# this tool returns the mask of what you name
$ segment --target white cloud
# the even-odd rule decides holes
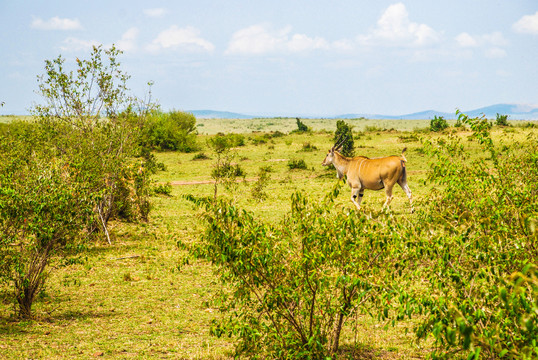
[[[146,16],[154,18],[158,18],[163,16],[167,13],[166,9],[162,8],[153,8],[149,9],[144,9],[143,11]]]
[[[43,20],[43,19],[36,17],[32,20],[31,27],[40,30],[77,30],[82,29],[82,25],[80,23],[78,19],[73,19],[54,17],[47,20]]]
[[[465,32],[460,34],[455,38],[460,47],[474,47],[478,45],[478,43],[476,39],[467,33],[466,34]]]
[[[507,54],[505,50],[501,47],[507,46],[509,43],[507,39],[503,36],[501,32],[492,32],[494,33],[473,36],[467,33],[462,33],[458,35],[455,39],[458,45],[463,48],[484,48],[484,55],[489,58],[501,58],[506,56]]]
[[[485,42],[494,46],[505,46],[509,44],[508,40],[505,39],[501,32],[492,32],[494,33],[482,35]]]
[[[74,52],[77,51],[86,51],[91,50],[94,46],[98,46],[101,44],[97,41],[93,40],[84,40],[73,37],[68,37],[63,41],[63,45],[59,46],[62,51]]]
[[[190,26],[183,28],[179,28],[175,25],[174,25],[158,34],[158,35],[147,48],[150,51],[158,51],[162,49],[181,48],[196,51],[202,50],[203,51],[212,52],[215,48],[213,44],[199,36],[199,30]]]
[[[405,6],[403,3],[396,3],[388,7],[377,22],[377,26],[365,35],[359,35],[357,38],[360,44],[372,46],[373,45],[413,46],[423,46],[435,43],[439,41],[439,36],[437,32],[427,25],[409,21],[409,15]]]
[[[278,52],[291,52],[295,53],[316,50],[327,50],[331,49],[342,50],[349,50],[352,46],[350,42],[345,40],[341,40],[334,42],[330,42],[321,37],[310,37],[304,34],[292,34],[292,27],[288,26],[281,29],[272,29],[269,24],[258,24],[239,30],[233,34],[232,38],[226,51],[227,54],[248,54],[255,55]]]
[[[485,50],[485,56],[489,58],[501,58],[506,57],[507,54],[505,50],[501,48],[496,47],[492,47]]]
[[[515,23],[513,24],[513,28],[516,32],[521,33],[526,33],[536,35],[538,35],[538,10],[536,13],[532,15],[528,15],[524,16]]]
[[[118,48],[119,49],[125,52],[127,52],[135,50],[137,46],[136,45],[136,40],[138,36],[139,32],[139,30],[135,27],[133,27],[129,29],[123,34],[121,39],[116,44]]]

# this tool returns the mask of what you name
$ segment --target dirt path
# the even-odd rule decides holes
[[[200,180],[196,181],[170,181],[171,186],[183,186],[190,185],[209,184],[213,184],[216,182],[213,180]],[[252,182],[257,180],[259,178],[247,178],[243,179],[236,179],[236,182]]]

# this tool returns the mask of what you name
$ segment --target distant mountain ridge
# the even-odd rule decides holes
[[[510,120],[538,120],[538,105],[518,104],[497,104],[473,110],[465,111],[462,112],[471,117],[475,117],[484,115],[488,118],[495,118],[497,113],[504,115],[508,115]],[[424,111],[402,115],[392,115],[374,114],[358,113],[342,114],[334,116],[314,116],[316,115],[304,116],[295,114],[291,114],[287,117],[318,118],[326,118],[345,119],[360,118],[362,117],[370,119],[396,119],[409,120],[414,119],[418,120],[425,119],[431,119],[435,116],[441,116],[447,119],[452,119],[456,118],[455,111],[451,113],[442,112],[434,110],[428,110]],[[263,118],[280,117],[284,116],[251,115],[233,112],[210,110],[189,110],[189,112],[199,118],[220,118],[245,119],[263,117]]]

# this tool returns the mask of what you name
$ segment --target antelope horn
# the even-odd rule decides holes
[[[336,149],[340,147],[344,142],[347,138],[348,137],[344,135],[346,134],[342,134],[338,139],[337,141],[333,147],[333,149]]]

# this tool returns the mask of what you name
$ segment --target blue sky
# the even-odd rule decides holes
[[[430,109],[452,113],[457,108],[468,110],[498,103],[538,104],[538,0],[368,1],[357,0],[183,1],[38,1],[0,0],[0,102],[5,102],[0,114],[23,114],[40,99],[35,93],[37,86],[36,76],[44,72],[44,60],[56,58],[60,53],[72,64],[75,58],[87,58],[93,44],[117,45],[125,52],[120,58],[124,70],[132,76],[129,85],[135,95],[143,96],[147,81],[153,81],[153,95],[165,109],[195,110],[210,109],[258,115],[335,115],[347,113],[377,113],[399,115]]]

